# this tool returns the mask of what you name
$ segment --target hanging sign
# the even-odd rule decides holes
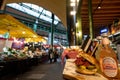
[[[108,30],[109,29],[105,28],[100,30],[100,34],[105,33],[109,32],[108,31]]]

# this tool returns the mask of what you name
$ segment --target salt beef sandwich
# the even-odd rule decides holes
[[[77,67],[76,68],[76,72],[78,72],[84,74],[90,74],[88,75],[93,74],[94,74],[98,71],[99,67],[97,60],[93,57],[86,53],[79,53],[77,56],[76,61],[75,59],[75,64]]]

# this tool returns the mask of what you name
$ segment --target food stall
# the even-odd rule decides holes
[[[32,52],[30,55],[30,51],[25,49],[24,45],[25,41],[26,38],[30,38],[35,39],[32,41],[45,41],[45,39],[43,37],[39,36],[31,29],[25,25],[21,23],[13,17],[11,15],[5,14],[0,14],[0,33],[2,36],[2,38],[0,38],[0,45],[1,43],[0,52],[0,76],[11,73],[22,73],[30,68],[31,66],[36,65],[45,60],[46,57],[47,59],[47,55],[42,56],[40,55],[34,55]],[[7,34],[7,38],[6,36]],[[32,53],[32,57],[31,55]]]

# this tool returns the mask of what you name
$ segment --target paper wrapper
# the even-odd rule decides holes
[[[110,80],[104,77],[104,76],[99,73],[97,73],[93,75],[89,75],[81,74],[76,72],[76,65],[74,64],[74,60],[76,59],[68,59],[66,62],[63,72],[63,77],[69,80]]]

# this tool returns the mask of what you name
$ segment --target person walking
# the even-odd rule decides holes
[[[54,48],[53,52],[54,54],[54,62],[57,62],[58,55],[57,51],[58,50]]]
[[[50,61],[51,64],[52,62],[53,57],[54,59],[53,49],[51,47],[48,52],[48,57]]]

